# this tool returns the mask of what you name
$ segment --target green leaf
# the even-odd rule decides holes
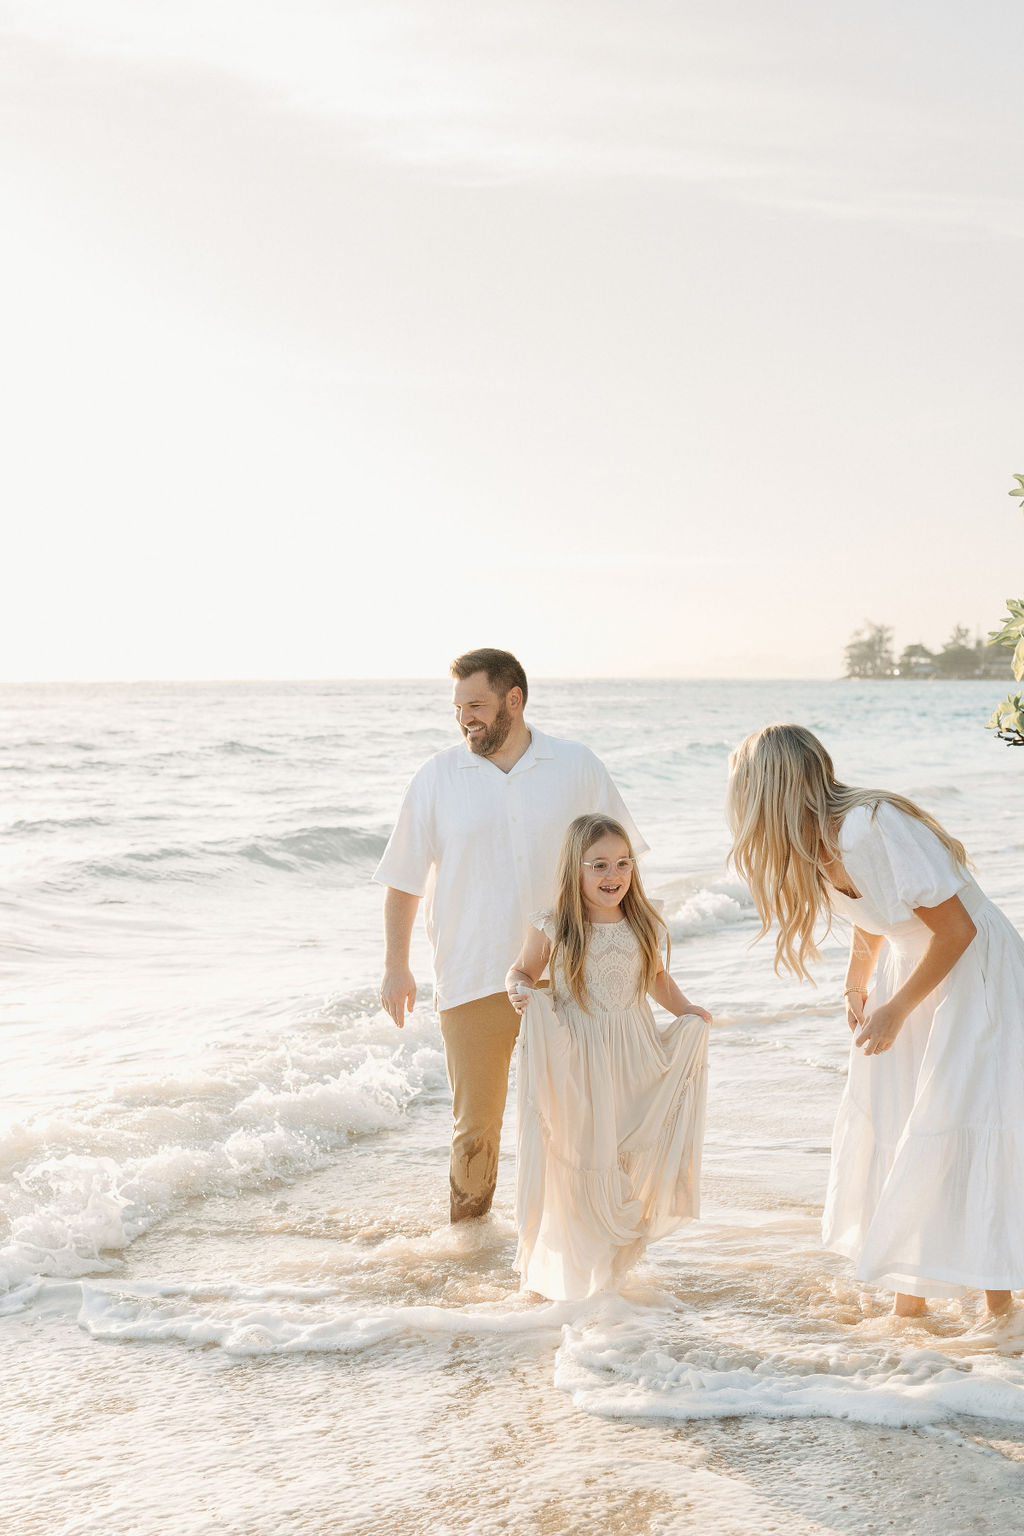
[[[1001,629],[990,632],[989,644],[1002,644],[1016,646],[1020,638],[1024,633],[1024,604],[1015,599],[1007,599],[1007,606],[1010,611],[1007,616]]]
[[[1024,707],[1022,707],[1022,692],[1007,696],[997,707],[987,725],[987,729],[1008,730],[1024,734]]]

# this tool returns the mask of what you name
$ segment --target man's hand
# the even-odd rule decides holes
[[[381,983],[380,996],[381,1005],[400,1029],[404,1026],[406,1009],[410,1014],[414,1011],[416,999],[416,983],[410,968],[387,970]]]
[[[400,1029],[404,1026],[405,1011],[413,1012],[416,998],[416,983],[409,965],[411,935],[419,901],[418,896],[388,886],[385,893],[384,916],[386,942],[385,957],[386,970],[380,988],[381,1005]]]

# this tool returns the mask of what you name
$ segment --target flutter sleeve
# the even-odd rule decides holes
[[[543,909],[531,914],[528,920],[531,926],[542,932],[553,944],[555,937],[555,926],[554,913],[548,909]]]
[[[850,811],[844,820],[841,838],[843,863],[859,893],[869,899],[888,924],[896,925],[911,920],[915,908],[938,906],[952,897],[968,883],[969,878],[934,832],[925,824],[883,800],[876,807],[860,806]]]

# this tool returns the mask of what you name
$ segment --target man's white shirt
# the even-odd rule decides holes
[[[531,726],[531,744],[507,774],[460,743],[428,760],[410,782],[393,832],[373,878],[381,884],[425,898],[426,929],[433,948],[437,1008],[448,1009],[504,990],[506,972],[518,954],[530,916],[553,903],[558,856],[568,824],[579,815],[595,812],[609,815],[624,825],[636,855],[647,849],[603,763],[584,745],[548,736]]]

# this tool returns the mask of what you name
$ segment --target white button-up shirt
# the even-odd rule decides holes
[[[426,928],[433,949],[437,1008],[448,1009],[504,990],[506,972],[518,954],[530,915],[553,904],[558,856],[567,827],[579,814],[605,813],[624,825],[636,855],[648,850],[602,762],[584,745],[551,737],[531,727],[531,744],[507,774],[460,743],[428,760],[410,782],[394,830],[373,878],[384,885],[425,898]]]

